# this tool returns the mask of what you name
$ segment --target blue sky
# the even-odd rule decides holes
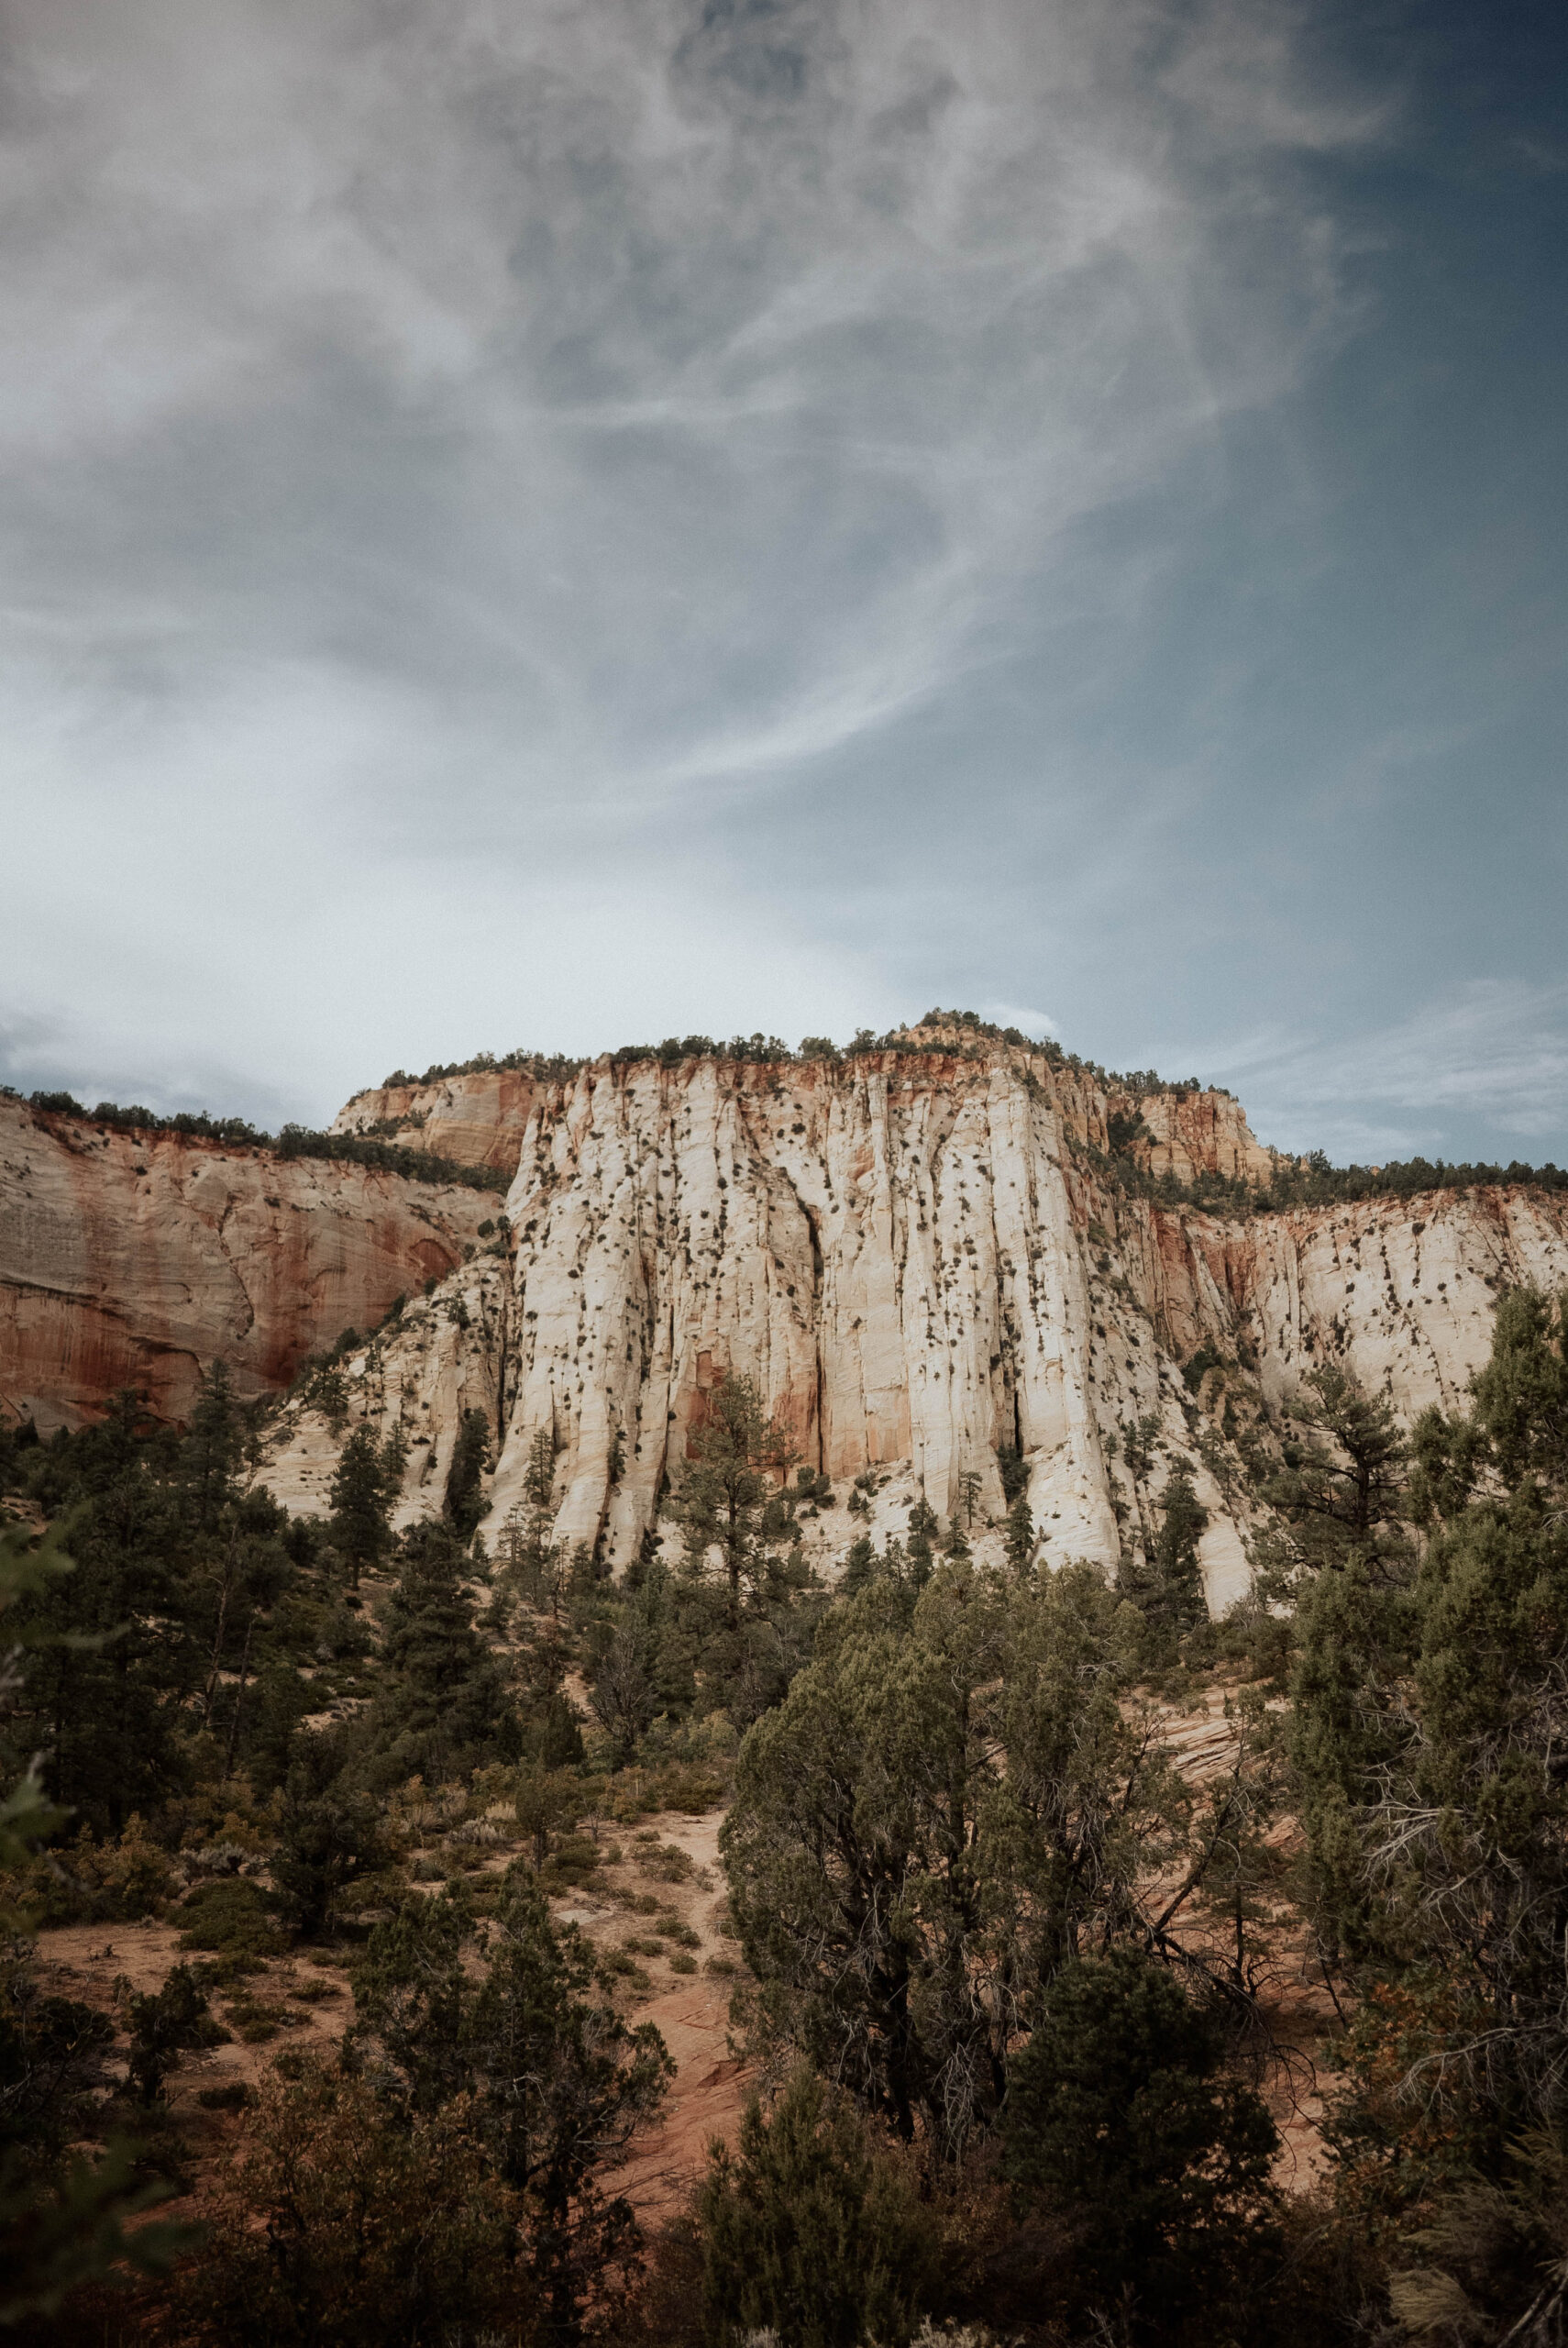
[[[0,498],[7,580],[0,681],[6,920],[0,933],[0,1079],[314,1123],[386,1069],[518,1045],[580,1051],[692,1029],[844,1035],[955,1002],[1048,1032],[1094,1058],[1229,1083],[1268,1141],[1365,1158],[1420,1152],[1568,1159],[1568,967],[1563,953],[1568,17],[1547,7],[911,0],[7,0],[0,158],[7,266],[0,277]]]

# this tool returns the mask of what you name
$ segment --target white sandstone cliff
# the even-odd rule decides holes
[[[1452,1405],[1485,1353],[1499,1284],[1568,1278],[1563,1201],[1537,1191],[1485,1190],[1237,1219],[1157,1205],[1120,1187],[1103,1156],[1111,1113],[1136,1110],[1152,1137],[1140,1149],[1152,1171],[1265,1180],[1270,1162],[1230,1095],[1188,1092],[1109,1099],[1087,1072],[1000,1046],[977,1055],[867,1053],[845,1063],[597,1062],[566,1085],[535,1084],[507,1208],[510,1251],[458,1271],[356,1365],[360,1408],[412,1442],[403,1515],[437,1505],[463,1410],[484,1407],[498,1435],[490,1532],[518,1501],[532,1436],[547,1428],[557,1454],[558,1535],[625,1564],[679,1479],[705,1394],[726,1370],[750,1374],[809,1463],[839,1479],[877,1464],[893,1479],[878,1515],[919,1490],[949,1513],[964,1470],[978,1471],[985,1514],[1001,1515],[997,1445],[1018,1445],[1048,1562],[1083,1556],[1109,1567],[1147,1534],[1165,1473],[1185,1460],[1211,1514],[1202,1550],[1212,1605],[1244,1589],[1251,1503],[1233,1438],[1262,1406],[1286,1401],[1315,1359],[1342,1358],[1409,1415],[1432,1400]],[[269,1479],[294,1506],[323,1507],[335,1445],[297,1404],[284,1420]],[[1154,1421],[1154,1465],[1129,1471],[1127,1436]],[[1220,1360],[1190,1393],[1179,1369],[1206,1343]]]

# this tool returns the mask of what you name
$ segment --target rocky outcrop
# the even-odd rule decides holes
[[[292,1157],[163,1132],[123,1133],[83,1119],[45,1114],[11,1097],[0,1097],[0,1409],[47,1430],[98,1414],[118,1387],[141,1387],[157,1416],[181,1422],[188,1413],[202,1369],[223,1358],[244,1395],[260,1394],[286,1384],[301,1359],[351,1327],[372,1327],[398,1296],[452,1271],[497,1209],[492,1194],[420,1183],[352,1165]]]
[[[526,1069],[493,1069],[470,1071],[428,1083],[412,1081],[374,1088],[355,1095],[332,1121],[334,1132],[373,1134],[459,1164],[491,1168],[511,1176],[515,1170],[536,1091],[536,1080]]]
[[[1108,1565],[1148,1538],[1163,1480],[1177,1459],[1189,1465],[1211,1517],[1202,1551],[1213,1604],[1244,1588],[1253,1506],[1239,1445],[1294,1392],[1313,1361],[1342,1358],[1407,1412],[1457,1399],[1489,1346],[1491,1308],[1500,1283],[1568,1278],[1563,1202],[1519,1189],[1232,1219],[1158,1205],[1118,1180],[1108,1155],[1113,1116],[1143,1118],[1139,1151],[1152,1173],[1264,1181],[1272,1164],[1228,1093],[1107,1094],[1088,1072],[1002,1046],[986,1053],[864,1053],[846,1062],[599,1062],[565,1085],[535,1084],[508,1204],[510,1257],[469,1267],[357,1365],[366,1412],[414,1440],[404,1510],[429,1504],[464,1408],[484,1407],[497,1434],[491,1530],[518,1501],[530,1441],[545,1428],[557,1454],[558,1534],[624,1563],[654,1523],[715,1381],[729,1369],[753,1376],[805,1460],[838,1479],[878,1468],[879,1522],[919,1491],[950,1512],[965,1471],[978,1474],[983,1513],[1001,1515],[998,1445],[1020,1449],[1047,1560],[1084,1556]],[[282,1431],[271,1479],[299,1506],[322,1487],[323,1438],[299,1409]]]

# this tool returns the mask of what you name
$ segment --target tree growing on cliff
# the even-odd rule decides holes
[[[1037,1538],[1035,1526],[1026,1492],[1020,1491],[1010,1506],[1006,1522],[1004,1539],[1004,1551],[1010,1571],[1021,1577],[1027,1573],[1033,1557]]]
[[[447,1479],[444,1505],[445,1512],[464,1540],[471,1535],[485,1514],[488,1503],[481,1481],[491,1464],[491,1442],[489,1418],[482,1409],[472,1408],[463,1413]]]

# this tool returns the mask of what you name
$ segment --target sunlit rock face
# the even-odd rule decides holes
[[[1107,1158],[1114,1119],[1143,1121],[1133,1149],[1150,1172],[1265,1181],[1271,1162],[1227,1093],[1107,1094],[1088,1072],[1000,1045],[981,1051],[862,1054],[845,1063],[598,1062],[567,1084],[535,1083],[520,1138],[502,1254],[468,1267],[353,1367],[364,1411],[413,1442],[403,1514],[437,1496],[463,1409],[484,1408],[497,1434],[491,1533],[518,1501],[531,1438],[547,1428],[557,1454],[558,1534],[624,1565],[657,1517],[661,1492],[679,1477],[709,1390],[727,1370],[751,1375],[806,1462],[841,1480],[874,1465],[888,1477],[877,1523],[894,1531],[917,1491],[948,1514],[966,1470],[979,1475],[981,1515],[1001,1516],[998,1445],[1020,1449],[1047,1563],[1083,1556],[1109,1567],[1151,1536],[1165,1475],[1187,1464],[1211,1517],[1202,1553],[1213,1606],[1242,1590],[1253,1505],[1235,1444],[1252,1415],[1291,1397],[1313,1362],[1342,1358],[1409,1415],[1430,1401],[1455,1402],[1487,1350],[1496,1292],[1511,1280],[1568,1278],[1562,1202],[1518,1188],[1245,1218],[1158,1206],[1120,1186]],[[294,1505],[321,1505],[326,1438],[297,1408],[283,1427],[271,1476]],[[840,1517],[818,1537],[842,1548],[858,1527]]]
[[[51,1116],[0,1095],[0,1409],[45,1431],[100,1414],[119,1387],[139,1387],[156,1416],[178,1423],[188,1417],[201,1372],[222,1358],[245,1396],[285,1385],[304,1355],[380,1320],[397,1295],[447,1276],[474,1243],[480,1223],[497,1211],[493,1194],[406,1181],[354,1166],[290,1158],[168,1134],[127,1135],[78,1118]]]

